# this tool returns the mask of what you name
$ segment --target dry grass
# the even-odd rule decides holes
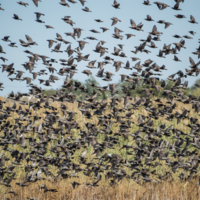
[[[102,181],[98,187],[93,187],[84,185],[84,184],[75,189],[73,189],[70,182],[74,180],[64,180],[55,182],[47,181],[39,184],[46,184],[48,188],[56,188],[58,192],[55,193],[51,192],[44,193],[44,192],[39,190],[38,183],[32,183],[29,187],[21,188],[17,186],[13,183],[12,189],[18,194],[15,196],[12,194],[3,194],[1,199],[8,198],[13,200],[24,199],[32,197],[43,200],[49,200],[53,199],[60,200],[108,200],[112,200],[116,199],[121,200],[157,200],[192,200],[192,199],[196,200],[200,199],[200,189],[198,185],[197,187],[196,181],[188,182],[183,183],[174,181],[172,182],[160,182],[159,184],[151,183],[147,183],[143,185],[136,184],[133,180],[130,181],[126,180],[120,181],[117,185],[111,186],[107,184],[107,182]]]
[[[200,199],[199,186],[197,184],[198,180],[192,180],[189,182],[182,182],[176,178],[182,171],[182,169],[178,169],[174,177],[173,181],[159,181],[156,183],[143,183],[137,184],[134,180],[124,179],[115,185],[111,186],[108,181],[105,180],[104,174],[102,174],[102,180],[98,183],[98,187],[87,186],[85,182],[92,182],[91,178],[84,176],[81,171],[76,178],[70,178],[63,180],[56,178],[48,181],[48,177],[45,181],[37,181],[37,183],[29,183],[27,187],[22,188],[16,185],[16,182],[23,182],[25,178],[25,173],[22,167],[27,164],[24,160],[23,165],[15,168],[16,176],[16,180],[13,180],[11,184],[11,190],[15,191],[17,195],[10,194],[6,194],[10,189],[0,185],[0,199],[10,198],[11,200],[24,199],[32,197],[39,199],[46,200],[56,199],[63,200],[99,199],[103,200],[116,199],[125,199],[144,200],[142,199],[155,200],[159,199],[168,200],[179,200]],[[78,104],[76,101],[74,104],[65,102],[64,104],[67,105],[69,111],[78,112],[74,119],[78,123],[82,130],[85,130],[85,123],[89,122],[94,124],[98,124],[98,119],[95,115],[90,119],[86,119],[81,113],[78,108]],[[161,124],[171,125],[184,132],[189,133],[189,128],[185,125],[189,124],[189,120],[187,119],[182,120],[180,124],[176,125],[176,120],[169,121],[164,118],[160,118],[154,121],[154,128]],[[105,149],[104,153],[115,153],[127,159],[133,158],[131,155],[125,155],[125,151],[121,151],[119,150],[123,144],[131,145],[135,144],[135,142],[130,135],[128,140],[120,139],[120,144],[116,145],[115,149]],[[139,109],[134,111],[134,115],[132,115],[132,120],[134,123],[131,128],[130,134],[138,130],[137,121],[139,114],[148,115],[148,113],[142,106]],[[191,109],[191,105],[178,102],[175,110],[182,114],[182,107],[190,111],[189,116],[197,117],[200,124],[199,116]],[[45,116],[44,112],[47,110],[51,112],[49,109],[42,108],[35,112],[31,110],[32,115],[40,116],[42,119],[37,121],[33,126],[37,126],[44,120]],[[93,147],[89,146],[87,148],[87,162],[91,161],[95,162],[93,152]],[[75,152],[73,160],[74,163],[79,163],[79,155],[84,151],[83,147]],[[165,165],[165,161],[161,161],[162,165],[156,169],[162,174],[170,169]],[[58,192],[45,192],[38,187],[45,184],[49,190],[49,188],[57,189]],[[50,105],[56,107],[60,117],[63,118],[63,115],[60,109],[60,103],[56,102],[52,102]],[[79,138],[79,131],[73,129],[66,137],[72,136],[74,138]],[[13,124],[15,123],[15,119],[19,117],[17,113],[11,113],[11,117],[7,119]],[[70,183],[74,181],[82,184],[74,189]],[[103,140],[104,136],[99,133],[97,140],[100,144]],[[48,145],[47,157],[53,154],[49,150],[53,145],[53,143]],[[113,133],[119,130],[119,124],[112,126]],[[51,171],[55,176],[58,170],[57,168],[51,167]],[[23,149],[18,145],[13,146],[9,145],[11,148],[21,150]],[[35,137],[37,136],[27,132],[26,137]],[[129,176],[131,173],[130,168],[124,167]],[[10,165],[13,160],[11,159],[6,162],[6,166]],[[4,107],[13,105],[13,102],[4,104]],[[0,145],[0,153],[5,152],[6,156],[9,157],[8,153],[2,150]],[[122,101],[117,107],[122,108],[124,103]],[[109,114],[112,110],[107,110],[104,114]],[[23,110],[29,106],[22,106]],[[56,128],[58,124],[57,122],[53,127]],[[166,98],[161,100],[165,102]],[[31,149],[27,149],[24,151],[28,151]]]

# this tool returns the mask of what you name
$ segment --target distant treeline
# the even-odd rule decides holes
[[[123,82],[119,81],[117,84],[117,90],[116,94],[120,96],[124,96],[124,94],[128,92],[132,96],[138,95],[139,96],[145,96],[143,89],[148,87],[156,97],[165,97],[165,95],[163,95],[163,89],[160,89],[160,91],[155,90],[157,89],[152,89],[150,85],[149,88],[148,85],[147,84],[143,85],[143,80],[140,80],[140,83],[135,85],[131,83],[125,81]],[[99,87],[103,87],[98,82],[93,76],[90,76],[89,78],[84,81],[86,82],[81,82],[81,83],[85,88],[86,89],[84,92],[79,89],[71,91],[72,93],[76,95],[76,99],[79,100],[85,100],[87,94],[91,95],[95,92],[99,94],[97,99],[106,99],[110,97],[111,97],[111,95],[109,91],[107,91],[102,94],[98,89]],[[200,88],[197,86],[200,86],[200,79],[198,79],[193,86],[189,87],[186,89],[182,89],[185,95],[190,96],[188,95],[200,96]],[[54,89],[50,89],[48,90],[44,90],[44,96],[45,94],[47,98],[53,95],[56,95],[56,90]],[[167,80],[165,81],[166,83],[165,90],[169,90],[173,87],[174,83],[175,82]],[[75,85],[75,82],[80,82],[80,81],[73,79],[71,79]],[[157,85],[161,85],[158,83],[161,81],[157,80]],[[67,88],[66,91],[67,93],[71,93],[70,92]]]

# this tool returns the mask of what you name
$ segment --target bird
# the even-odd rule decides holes
[[[55,42],[56,43],[58,42],[54,40],[53,40],[46,40],[49,42],[48,47],[51,48]]]
[[[92,74],[93,73],[89,70],[84,70],[82,73],[86,74],[88,76]]]
[[[164,22],[165,26],[165,29],[169,27],[170,25],[174,25],[172,23],[168,22]]]
[[[11,47],[17,47],[15,44],[17,43],[12,42],[8,45]]]
[[[191,39],[193,38],[187,35],[182,36],[187,39]]]
[[[128,28],[134,29],[138,31],[144,31],[142,30],[143,24],[141,23],[140,22],[137,26],[136,24],[132,19],[130,19],[131,27]]]
[[[35,12],[36,16],[36,21],[40,23],[46,23],[44,21],[40,20],[40,17],[45,15],[39,12]]]
[[[84,0],[79,0],[81,3],[83,7],[86,1]]]
[[[100,19],[95,19],[96,22],[102,23],[103,21]]]
[[[113,21],[111,25],[112,26],[116,24],[117,24],[118,21],[121,22],[121,20],[115,17],[111,18],[112,22]]]
[[[160,50],[159,49],[159,54],[157,56],[162,58],[166,58],[167,57],[163,56],[163,52]]]
[[[93,12],[91,11],[90,11],[88,7],[84,7],[86,8],[82,9],[83,11],[88,12]]]
[[[60,5],[70,7],[68,3],[67,4],[65,0],[61,0],[61,2],[59,2]]]
[[[9,39],[10,36],[3,36],[5,37],[1,39],[6,42],[11,42]]]
[[[186,18],[184,15],[178,14],[174,16],[177,18],[181,18],[179,19],[183,18]]]
[[[64,51],[60,51],[61,43],[58,43],[54,48],[52,51],[53,52],[62,53]]]
[[[115,0],[114,1],[114,2],[112,6],[117,9],[119,9],[120,3],[116,3],[118,2]]]
[[[190,16],[190,21],[189,22],[194,24],[198,24],[198,22],[196,22],[194,17],[191,15]]]
[[[128,40],[129,38],[136,35],[133,34],[125,34],[127,37]]]
[[[103,32],[105,32],[110,29],[104,27],[100,27],[100,30],[101,28]]]
[[[151,5],[149,0],[144,0],[143,4],[146,5]]]
[[[45,25],[46,28],[50,28],[55,29],[53,27],[49,25]]]
[[[26,35],[25,36],[28,42],[28,45],[37,45],[37,43],[35,42],[33,42],[32,38],[30,36]]]
[[[157,26],[155,25],[154,25],[152,31],[150,32],[148,32],[152,35],[160,36],[158,35],[163,34],[162,32],[158,32],[157,30]]]
[[[13,19],[17,20],[21,20],[22,21],[22,19],[20,19],[18,15],[14,14]]]
[[[2,53],[6,54],[6,52],[4,52],[2,46],[0,44],[0,53]]]
[[[80,49],[83,50],[83,48],[84,48],[86,43],[89,43],[81,40],[76,42],[80,43],[79,44]]]
[[[41,2],[41,0],[32,0],[36,7],[38,7],[38,2]]]
[[[4,11],[5,9],[4,10],[1,6],[0,9],[0,10]],[[0,3],[0,5],[1,5],[1,4]]]
[[[4,62],[9,60],[3,57],[0,57],[0,59]]]
[[[25,3],[21,1],[18,1],[20,2],[16,2],[20,5],[25,6],[25,7],[29,5],[28,3]]]
[[[181,38],[181,36],[176,34],[172,37],[179,38]]]
[[[174,61],[181,61],[178,57],[174,55]]]
[[[177,10],[181,10],[179,7],[179,2],[177,2],[174,6],[173,8],[172,6],[172,9]]]
[[[170,6],[164,3],[158,2],[154,2],[154,4],[156,4],[159,9],[162,10],[166,9],[167,7],[171,7]]]
[[[154,21],[151,17],[150,15],[147,15],[146,19],[144,20],[149,21]]]

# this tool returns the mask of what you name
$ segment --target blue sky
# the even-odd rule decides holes
[[[140,57],[141,63],[150,58],[160,66],[165,64],[168,71],[163,71],[161,79],[166,79],[169,75],[181,70],[185,72],[185,68],[189,68],[189,55],[193,58],[195,62],[199,62],[197,56],[192,54],[199,45],[198,40],[199,38],[200,14],[199,10],[200,6],[200,1],[188,0],[180,4],[181,11],[176,11],[171,8],[175,5],[175,0],[161,1],[171,6],[163,10],[159,10],[157,6],[151,1],[152,6],[144,6],[142,0],[117,0],[120,4],[120,9],[112,8],[113,0],[88,0],[85,4],[92,12],[86,12],[82,11],[83,7],[79,1],[75,4],[68,2],[71,8],[65,7],[60,5],[58,0],[42,0],[37,8],[31,0],[22,0],[30,5],[26,7],[17,4],[18,0],[0,0],[1,6],[5,11],[0,11],[0,38],[6,36],[10,36],[10,40],[17,43],[18,48],[9,47],[7,42],[0,40],[0,44],[6,53],[1,55],[9,60],[4,63],[0,59],[0,64],[8,64],[14,63],[15,70],[20,70],[25,71],[23,77],[33,77],[24,68],[21,64],[28,61],[29,54],[24,53],[25,49],[41,55],[45,55],[58,61],[61,59],[68,59],[67,53],[57,53],[53,52],[49,49],[47,39],[56,39],[56,33],[61,34],[65,40],[70,41],[73,49],[78,46],[77,40],[82,40],[88,36],[96,37],[99,40],[103,40],[107,42],[103,45],[109,49],[106,55],[110,56],[116,60],[120,60],[125,63],[128,59],[133,67],[136,62],[132,62],[131,57]],[[181,50],[177,56],[183,62],[177,62],[173,61],[174,55],[167,55],[165,59],[157,57],[159,50],[163,48],[164,43],[168,44],[181,41],[173,37],[174,34],[191,36],[194,39],[184,39],[186,48]],[[158,48],[153,49],[145,47],[152,52],[149,54],[143,53],[133,54],[130,50],[135,50],[134,46],[138,46],[141,42],[140,39],[146,39],[149,33],[152,29],[155,24],[159,31],[164,33],[161,36],[161,41],[155,43]],[[0,82],[4,83],[4,90],[0,91],[0,95],[4,96],[12,91],[28,92],[29,87],[23,82],[16,81],[10,82],[9,77],[15,78],[15,75],[8,77],[6,72],[2,73],[0,68]],[[104,61],[103,57],[93,51],[99,41],[86,40],[88,43],[82,51],[83,55],[90,54],[89,60]],[[111,64],[105,66],[105,71],[109,71],[115,74],[111,83],[117,83],[120,79],[120,74],[130,74],[130,71],[121,68],[117,73]],[[88,62],[82,61],[78,63],[78,72],[73,78],[83,82],[89,77],[81,73],[85,69]],[[20,45],[19,39],[26,41],[25,35],[28,35],[39,45],[26,48]],[[75,40],[71,37],[63,34],[67,32],[73,32],[73,28],[83,28],[81,38]],[[127,58],[113,56],[114,49],[119,43],[124,45],[124,52]],[[63,83],[64,78],[54,73],[61,79],[55,83],[51,83],[52,87],[46,87],[39,84],[38,80],[33,81],[32,84],[37,84],[45,89],[55,88],[60,88]],[[133,19],[138,25],[141,21],[144,25],[143,28],[144,32],[134,30],[130,29],[130,19]],[[112,35],[114,32],[114,26],[123,30],[124,40],[113,39]],[[38,72],[42,69],[47,69],[40,59],[35,66],[34,72]],[[36,22],[36,16],[33,12],[40,12],[46,14],[40,18],[46,23],[43,24]],[[70,16],[75,23],[73,27],[61,20],[65,16]],[[166,29],[164,29],[164,24],[157,24],[158,20],[174,23]],[[112,22],[111,17],[117,17],[122,21],[111,27]],[[199,24],[191,24],[189,22],[191,13]],[[148,13],[156,21],[150,22],[144,20]],[[190,87],[198,77],[188,77]],[[175,14],[183,14],[187,18],[181,19],[175,18]],[[23,21],[13,20],[13,14],[17,14]],[[102,86],[109,84],[103,81],[99,78],[95,77]],[[136,35],[127,40],[125,34],[128,33]],[[88,30],[94,29],[101,32],[100,34],[94,34]],[[52,65],[58,70],[63,66],[58,63]],[[66,50],[68,45],[62,43],[61,48],[62,51]],[[100,27],[110,28],[107,32],[103,33]],[[92,69],[93,77],[97,74],[98,69]],[[45,25],[51,25],[55,29],[46,29]],[[93,19],[101,19],[104,23],[98,23]],[[189,32],[191,30],[197,32],[193,37]],[[47,76],[41,76],[36,78],[41,78],[48,79],[50,72]]]

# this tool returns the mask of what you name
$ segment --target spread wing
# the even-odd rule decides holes
[[[152,31],[153,32],[157,31],[157,29],[156,25],[154,25]]]
[[[83,0],[78,0],[81,2],[82,6],[84,6],[85,1]]]
[[[26,43],[25,44],[27,43],[23,41],[24,40],[19,39],[20,43],[22,44]]]
[[[34,3],[37,8],[38,6],[38,0],[33,0],[33,4]]]
[[[136,24],[135,23],[131,18],[130,22],[132,27],[136,27]]]
[[[190,17],[191,21],[195,21],[195,19],[191,14]]]
[[[141,29],[143,26],[142,22],[138,24],[137,27]]]
[[[62,38],[62,36],[60,34],[56,33],[57,38],[63,39]]]
[[[191,64],[191,65],[195,65],[195,64],[194,60],[190,57],[189,56],[189,60]]]
[[[59,50],[61,46],[61,43],[60,43],[56,45],[54,49],[55,49]]]
[[[29,43],[32,43],[33,41],[31,37],[27,35],[25,35],[26,38]]]

